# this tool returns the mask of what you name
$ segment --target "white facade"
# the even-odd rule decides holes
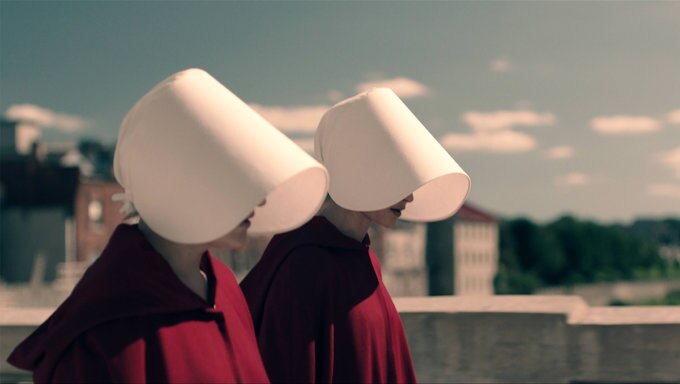
[[[498,225],[494,222],[457,221],[454,225],[454,249],[455,257],[454,270],[456,295],[494,295],[493,282],[498,266]]]
[[[427,272],[425,262],[425,253],[426,225],[421,223],[410,223],[406,225],[401,222],[401,226],[394,229],[383,231],[383,248],[381,257],[382,261],[381,265],[383,282],[392,296],[424,296],[428,295]]]
[[[499,245],[498,223],[495,221],[469,220],[462,218],[455,218],[453,224],[452,237],[440,241],[453,239],[452,272],[450,276],[455,281],[452,288],[454,294],[464,296],[476,295],[483,296],[494,294],[494,279],[498,269]],[[427,226],[422,223],[408,223],[400,222],[394,229],[380,229],[382,248],[380,255],[383,281],[391,295],[395,297],[406,296],[425,296],[429,294],[428,269],[426,261],[426,252]]]

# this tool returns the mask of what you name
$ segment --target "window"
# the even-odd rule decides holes
[[[91,229],[97,230],[102,229],[104,225],[104,208],[102,202],[97,198],[93,198],[88,204],[87,212],[89,224]]]

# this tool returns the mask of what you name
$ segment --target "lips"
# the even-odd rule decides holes
[[[251,224],[250,220],[254,215],[254,211],[253,211],[241,222],[241,226],[242,225],[250,226]]]
[[[401,211],[402,211],[401,209],[397,209],[391,208],[390,210],[398,217],[402,216],[401,215]]]

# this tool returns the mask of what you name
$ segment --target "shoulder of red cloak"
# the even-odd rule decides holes
[[[34,370],[40,364],[48,350],[57,355],[67,348],[77,337],[92,328],[108,321],[147,314],[172,312],[189,309],[189,304],[180,297],[163,300],[164,296],[154,278],[155,266],[141,265],[140,253],[145,252],[134,237],[136,228],[128,225],[119,225],[101,255],[89,268],[69,296],[39,328],[16,347],[7,360],[10,364],[26,370]]]
[[[304,293],[306,289],[310,289],[314,287],[320,288],[327,285],[332,284],[332,274],[335,257],[332,251],[317,245],[301,245],[288,252],[287,257],[281,263],[279,269],[286,271],[286,279],[291,280],[283,282],[287,284],[294,284],[298,289],[299,293]],[[283,276],[280,272],[274,279],[275,280]]]
[[[335,282],[336,258],[332,250],[318,246],[303,245],[292,250],[281,264],[278,271],[271,281],[271,291],[276,292],[285,292],[285,295],[278,295],[280,301],[277,305],[293,306],[299,309],[305,308],[313,312],[328,312],[322,308],[329,308],[334,306],[335,302],[334,298],[329,297],[329,293],[334,291]],[[269,297],[267,303],[271,302]]]
[[[295,273],[306,273],[304,281],[313,284],[310,279],[318,280],[324,278],[320,272],[328,268],[327,263],[331,262],[331,257],[319,257],[325,254],[330,255],[321,245],[317,244],[318,240],[307,235],[303,225],[301,229],[274,236],[266,248],[260,260],[242,281],[240,285],[248,304],[256,331],[259,331],[265,305],[269,291],[283,266],[291,262],[297,265],[305,265],[303,269],[294,268]],[[327,279],[319,282],[327,285],[331,282]],[[311,274],[304,272],[314,269],[317,273]],[[277,284],[285,284],[294,282],[285,282],[278,280]],[[298,280],[296,287],[300,287],[302,282]]]

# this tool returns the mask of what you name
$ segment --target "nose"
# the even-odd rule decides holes
[[[414,197],[412,193],[410,194],[402,200],[407,202],[412,202],[414,199]]]

